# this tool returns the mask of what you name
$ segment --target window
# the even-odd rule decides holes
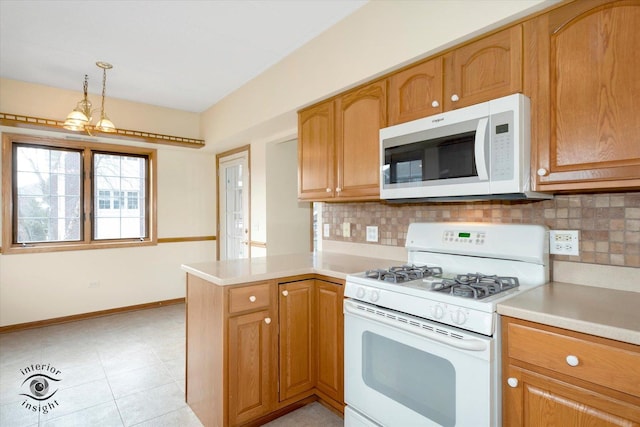
[[[64,250],[136,245],[156,243],[154,198],[155,192],[155,150],[133,147],[61,140],[10,134],[5,134],[3,138],[2,169],[11,173],[3,173],[3,188],[11,190],[3,192],[3,237],[2,252],[9,253],[55,250]]]

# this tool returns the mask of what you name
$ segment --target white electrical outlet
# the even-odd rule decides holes
[[[330,224],[326,223],[324,224],[323,225],[323,237],[327,237],[326,238],[330,237]]]
[[[550,254],[579,256],[579,232],[576,230],[550,230]]]
[[[350,237],[351,233],[351,224],[346,222],[342,224],[342,233],[343,237]]]
[[[376,226],[367,226],[366,229],[366,241],[369,242],[378,242],[378,227]]]

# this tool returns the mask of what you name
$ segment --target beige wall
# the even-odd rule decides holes
[[[550,4],[541,0],[459,0],[374,0],[200,115],[107,98],[106,111],[119,128],[204,139],[208,145],[202,150],[177,149],[159,146],[159,237],[176,237],[194,235],[210,235],[215,233],[215,153],[246,144],[252,145],[252,171],[257,173],[252,178],[252,204],[254,239],[261,239],[268,225],[266,185],[256,182],[260,176],[267,178],[265,145],[296,137],[296,109],[310,104],[488,29]],[[210,259],[215,256],[214,244],[207,242],[188,244],[161,244],[156,247],[116,250],[102,250],[35,255],[0,255],[0,326],[184,296],[184,292],[179,263]],[[0,78],[0,112],[48,118],[63,119],[82,96],[79,91],[67,91]],[[88,288],[88,282],[100,282],[99,288]],[[97,106],[99,98],[90,94],[91,101]]]
[[[309,251],[311,247],[311,203],[297,201],[297,139],[283,142],[267,144],[266,161],[266,173],[267,255],[278,255]]]
[[[214,151],[221,151],[255,138],[265,138],[295,127],[297,109],[356,85],[419,58],[429,55],[468,38],[551,4],[556,1],[528,0],[431,0],[427,1],[405,0],[373,0],[345,19],[213,106],[202,114],[202,134]]]
[[[0,255],[0,326],[22,323],[176,298],[184,297],[184,275],[180,268],[181,263],[209,260],[215,258],[215,241],[187,243],[167,243],[151,247],[91,250],[35,254]],[[152,146],[158,150],[158,237],[210,236],[215,234],[215,156],[210,152],[196,149],[104,139],[108,143]],[[0,112],[48,118],[63,119],[79,99],[79,93],[3,79],[0,83]],[[107,100],[107,111],[118,127],[199,139],[199,115],[116,100]],[[65,135],[58,132],[38,132],[5,127],[0,127],[0,132],[29,132],[60,138]]]

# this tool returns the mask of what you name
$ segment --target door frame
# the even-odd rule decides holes
[[[247,158],[247,172],[249,179],[249,185],[247,193],[248,204],[247,208],[248,216],[246,220],[247,224],[247,242],[248,240],[247,248],[248,258],[251,258],[251,184],[251,155],[250,144],[248,144],[243,146],[216,154],[216,237],[216,259],[220,261],[220,240],[221,242],[220,230],[220,163],[223,158],[247,151],[246,152]]]

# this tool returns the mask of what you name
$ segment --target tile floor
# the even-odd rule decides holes
[[[184,401],[185,329],[184,304],[169,306],[114,315],[0,335],[0,426],[20,427],[43,426],[136,426],[179,427],[201,426],[200,422]],[[314,403],[269,423],[270,427],[307,426],[342,426],[342,419],[318,403]],[[43,390],[32,390],[38,383],[43,384],[44,379],[49,387]],[[44,399],[40,404],[25,395],[39,396]]]

